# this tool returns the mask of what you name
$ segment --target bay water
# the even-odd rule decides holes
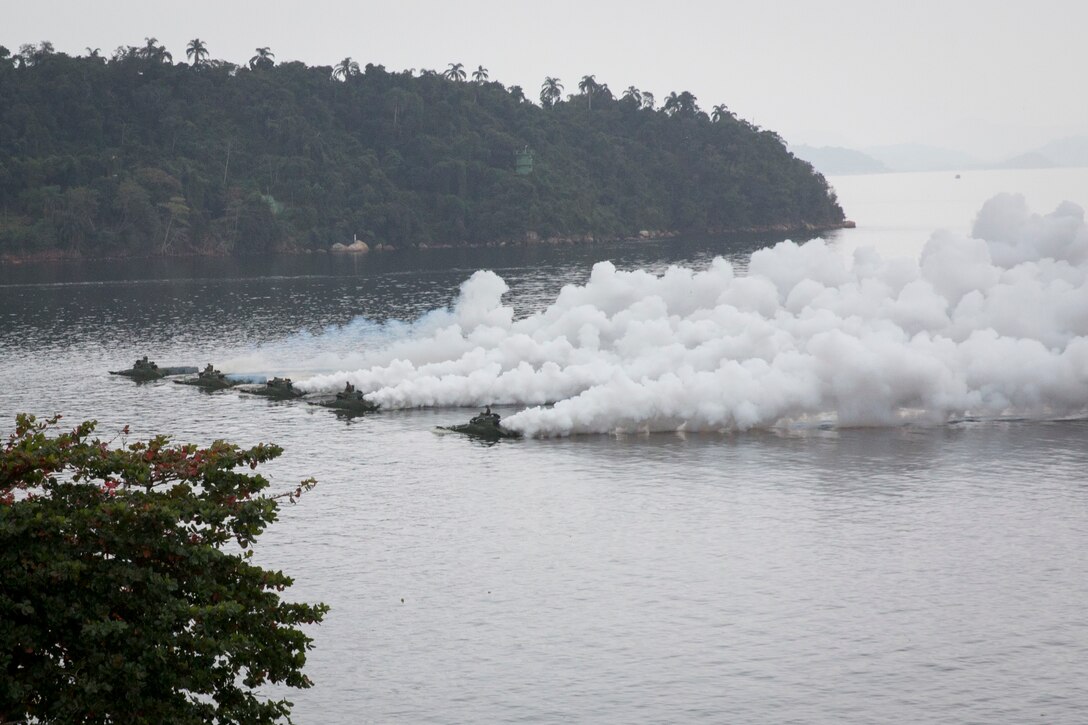
[[[146,353],[161,365],[216,365],[253,376],[329,374],[346,356],[381,346],[429,312],[452,304],[462,282],[478,269],[492,269],[510,285],[505,301],[525,316],[553,302],[564,284],[584,284],[595,261],[659,273],[675,263],[703,270],[721,255],[743,273],[751,253],[777,240],[751,237],[566,246],[243,259],[38,264],[0,267],[0,418],[6,431],[18,411],[97,420],[104,439],[130,425],[133,439],[166,432],[181,441],[277,442],[286,454],[267,469],[278,491],[311,474],[320,485],[283,514],[257,545],[258,560],[296,577],[288,597],[331,604],[306,667],[316,687],[291,693],[297,722],[1042,722],[1083,723],[1088,692],[1088,419],[959,420],[947,424],[857,428],[823,426],[700,433],[590,435],[484,443],[434,431],[473,415],[472,408],[415,408],[346,420],[313,405],[271,402],[232,391],[209,394],[164,380],[140,385],[107,374]],[[1088,205],[1088,169],[864,176],[831,179],[856,228],[826,235],[844,254],[869,245],[886,254],[917,255],[938,227],[966,233],[983,202],[997,192],[1021,192],[1036,212],[1049,212],[1063,198]]]

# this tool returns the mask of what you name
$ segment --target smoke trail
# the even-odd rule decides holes
[[[1002,194],[983,205],[970,239],[939,231],[932,236],[918,260],[885,259],[869,248],[847,258],[818,239],[800,246],[789,241],[754,253],[744,277],[719,258],[702,272],[675,266],[658,276],[642,271],[621,272],[608,262],[596,264],[586,284],[566,286],[545,310],[520,320],[501,301],[507,285],[493,272],[479,271],[464,283],[454,307],[414,324],[411,334],[370,355],[358,371],[313,377],[302,385],[309,390],[330,390],[350,381],[386,407],[478,405],[488,402],[534,405],[503,422],[531,436],[627,430],[739,430],[814,419],[833,419],[841,425],[894,425],[909,419],[941,421],[955,415],[1078,416],[1088,411],[1088,235],[1082,208],[1067,202],[1047,216],[1031,215],[1022,197]]]
[[[411,323],[395,320],[379,322],[362,317],[357,317],[345,325],[331,325],[319,331],[300,330],[252,348],[241,348],[237,354],[224,356],[219,362],[220,367],[234,377],[242,377],[259,382],[276,375],[301,378],[316,374],[370,366],[376,358],[370,350],[382,350],[397,341],[415,338],[423,339],[448,322],[450,314],[445,310],[437,310],[428,313]],[[315,390],[312,384],[306,389]]]

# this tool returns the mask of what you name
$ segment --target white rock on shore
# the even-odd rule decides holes
[[[348,245],[341,243],[336,243],[331,246],[330,251],[336,253],[366,253],[370,251],[369,247],[364,241],[356,239],[352,244]]]

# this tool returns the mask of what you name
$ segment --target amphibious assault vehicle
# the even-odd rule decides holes
[[[346,383],[343,391],[337,392],[335,398],[329,400],[315,402],[311,404],[331,409],[342,415],[359,415],[377,411],[380,406],[366,399],[361,391],[356,390],[351,383]]]
[[[224,373],[214,368],[210,362],[195,378],[190,378],[174,381],[178,384],[196,386],[208,391],[220,390],[238,385],[241,381],[229,379]]]
[[[263,386],[256,388],[241,389],[241,391],[251,394],[270,398],[276,400],[287,400],[302,397],[304,393],[294,388],[290,378],[286,378],[274,377],[273,379],[266,382]]]
[[[484,412],[471,418],[468,423],[449,426],[439,426],[439,429],[463,434],[473,437],[487,440],[514,439],[521,438],[522,434],[514,430],[502,426],[500,422],[501,418],[499,414],[491,412],[489,405]]]
[[[124,376],[141,382],[159,379],[169,376],[197,373],[197,368],[189,366],[160,367],[145,355],[135,361],[130,369],[108,372],[112,375]]]

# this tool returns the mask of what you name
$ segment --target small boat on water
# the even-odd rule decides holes
[[[214,391],[229,388],[241,384],[242,381],[230,379],[224,373],[214,368],[210,362],[195,378],[190,378],[173,381],[178,384],[195,386],[207,391]]]
[[[361,391],[356,390],[351,383],[346,383],[343,391],[337,392],[335,398],[323,401],[313,402],[312,405],[328,408],[334,410],[339,414],[346,415],[360,415],[375,412],[381,408],[379,404],[366,399]]]
[[[255,388],[243,388],[239,391],[251,394],[265,397],[276,400],[288,400],[302,397],[304,393],[294,388],[290,378],[286,378],[274,377],[273,379],[266,382],[263,386]]]
[[[197,367],[187,366],[161,367],[145,355],[137,360],[130,369],[115,371],[107,371],[112,375],[123,376],[141,382],[159,379],[170,376],[192,374],[197,372]]]
[[[468,423],[449,426],[439,426],[438,429],[462,434],[481,439],[496,441],[502,439],[517,439],[523,437],[520,432],[502,426],[500,422],[501,418],[499,414],[491,412],[489,405],[485,411],[470,419]]]

